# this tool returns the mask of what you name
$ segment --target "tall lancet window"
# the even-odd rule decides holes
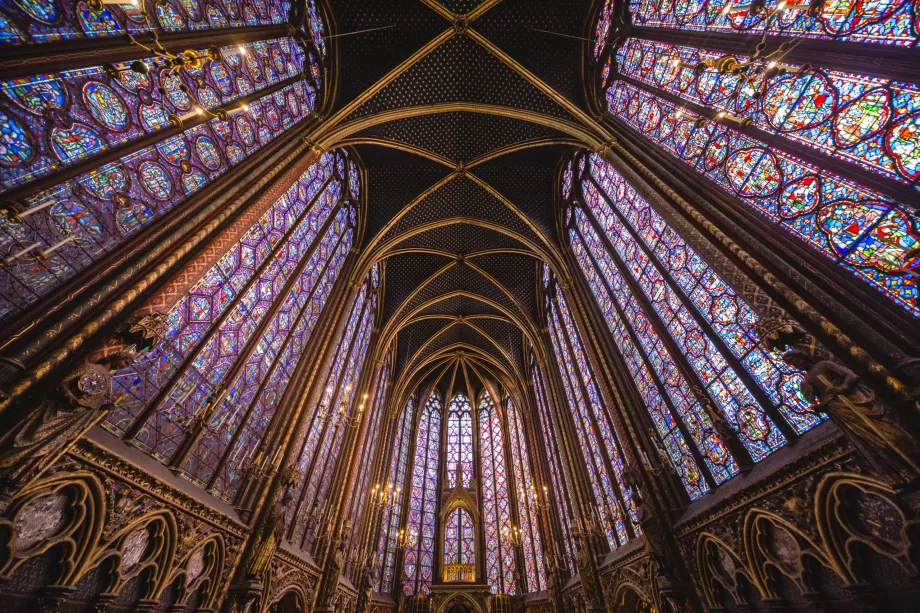
[[[462,394],[457,394],[452,400],[448,408],[445,479],[449,487],[459,486],[466,488],[471,487],[474,471],[474,456],[472,414],[472,408],[468,399]]]
[[[572,172],[580,174],[581,199],[575,198],[569,216],[568,240],[650,413],[657,437],[693,500],[738,472],[737,464],[713,424],[713,419],[726,419],[753,460],[758,461],[787,442],[779,424],[799,435],[821,422],[797,391],[801,376],[763,348],[754,330],[759,316],[646,200],[606,161],[594,155]]]
[[[21,314],[37,301],[62,288],[79,273],[165,217],[180,216],[192,197],[214,186],[231,168],[249,160],[314,111],[321,74],[314,51],[295,37],[286,37],[193,50],[202,56],[200,66],[173,70],[154,57],[109,65],[95,65],[2,81],[0,87],[5,101],[0,111],[0,192],[5,200],[17,204],[0,226],[0,252],[11,265],[0,267],[0,322]],[[75,2],[7,3],[0,21],[0,50],[11,43],[115,35],[135,26],[139,32],[155,21],[153,14],[144,15],[129,4],[107,5],[99,12]],[[168,31],[209,27],[211,16],[223,15],[216,2],[204,7],[195,2],[181,2],[196,11],[182,11],[169,2],[147,3],[147,10],[162,18],[162,11],[175,11],[175,27],[153,27]],[[287,10],[261,2],[264,15],[237,16],[236,25],[276,22],[274,17],[285,18]],[[37,10],[44,18],[34,19]]]
[[[505,415],[508,426],[508,432],[510,443],[510,456],[513,469],[513,483],[517,496],[520,523],[521,543],[525,566],[527,586],[518,586],[521,592],[533,593],[546,590],[546,579],[538,511],[538,497],[542,495],[538,490],[534,480],[534,472],[529,451],[530,447],[527,441],[521,414],[509,395],[505,397]]]
[[[380,533],[377,551],[377,592],[392,593],[396,576],[397,549],[401,540],[406,538],[400,525],[404,501],[406,496],[405,485],[413,427],[415,420],[415,397],[411,395],[397,421],[390,465],[386,475],[386,482],[378,484],[379,490],[386,493],[377,495],[385,498],[389,504],[383,508],[380,524]]]
[[[586,465],[595,502],[596,520],[604,527],[609,545],[614,550],[638,534],[636,511],[632,504],[629,491],[622,482],[623,464],[618,440],[614,432],[607,409],[600,395],[593,370],[588,361],[579,332],[576,328],[566,300],[556,285],[554,276],[550,275],[547,266],[544,273],[546,309],[552,345],[558,361],[564,390]]]
[[[358,472],[355,481],[349,485],[351,493],[349,516],[352,527],[349,560],[354,562],[358,555],[371,557],[376,550],[354,551],[363,545],[364,526],[369,525],[374,516],[374,506],[367,506],[368,497],[367,493],[372,488],[371,479],[375,470],[375,462],[378,454],[386,444],[384,431],[386,422],[386,410],[391,367],[391,359],[388,354],[383,364],[377,371],[372,389],[373,396],[370,400],[362,398],[361,403],[369,406],[369,416],[358,447],[360,455]],[[356,576],[359,570],[357,564],[352,564],[350,568],[356,581],[361,578]],[[373,545],[367,544],[369,550]]]
[[[486,571],[488,582],[493,593],[516,594],[515,573],[515,555],[513,539],[517,537],[512,520],[511,506],[508,489],[509,483],[501,414],[488,390],[480,394],[478,413],[482,490],[483,525],[486,560]]]
[[[574,514],[569,495],[571,491],[568,466],[565,462],[564,450],[557,438],[562,432],[551,403],[544,372],[537,363],[531,346],[530,366],[537,411],[536,419],[539,423],[542,436],[542,443],[545,447],[545,457],[549,470],[550,482],[537,486],[536,496],[542,496],[546,504],[553,504],[559,514],[562,544],[564,548],[563,560],[559,563],[565,565],[571,574],[575,574],[574,558],[575,552],[571,529],[574,525]]]
[[[356,218],[354,209],[345,199],[344,172],[335,169],[337,158],[343,171],[346,160],[341,153],[327,154],[298,180],[200,280],[181,298],[168,314],[168,328],[161,345],[115,376],[115,393],[123,399],[107,416],[105,427],[159,460],[181,470],[182,475],[233,501],[251,465],[264,459],[258,451],[289,382],[351,246]]]
[[[338,340],[335,353],[331,358],[323,384],[324,388],[320,402],[313,408],[299,454],[299,465],[304,474],[301,482],[295,487],[293,500],[287,510],[290,519],[288,535],[295,545],[308,550],[321,535],[329,520],[326,502],[339,457],[340,448],[346,429],[351,428],[350,421],[359,411],[356,407],[361,404],[364,391],[357,388],[367,357],[367,351],[377,314],[378,271],[375,264],[374,269],[367,275],[351,307],[345,330]]]
[[[795,238],[805,250],[833,263],[913,317],[920,317],[917,282],[920,265],[920,220],[915,207],[920,168],[920,87],[917,83],[819,66],[821,52],[803,62],[802,53],[788,54],[797,44],[777,37],[835,40],[833,54],[845,67],[848,42],[854,57],[866,55],[866,45],[917,47],[916,2],[883,0],[824,2],[814,14],[783,3],[767,2],[765,13],[758,14],[753,3],[732,3],[716,0],[684,4],[635,0],[630,3],[634,26],[723,33],[715,38],[705,38],[706,48],[678,44],[683,33],[668,32],[669,43],[639,38],[614,40],[598,60],[600,77],[609,112],[714,184],[743,207]],[[730,34],[764,36],[756,57],[739,54]],[[704,40],[687,34],[689,45]]]
[[[434,552],[435,548],[440,467],[440,450],[442,415],[442,404],[437,392],[433,391],[421,411],[416,432],[415,447],[407,526],[407,545],[405,555],[405,581],[402,591],[408,595],[429,593],[434,571]]]
[[[469,567],[475,566],[475,549],[476,537],[474,524],[471,515],[465,508],[456,508],[448,515],[444,530],[444,565],[461,565]]]

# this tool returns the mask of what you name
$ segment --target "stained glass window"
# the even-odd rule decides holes
[[[115,375],[114,393],[122,399],[107,417],[104,426],[161,461],[180,469],[182,475],[233,501],[251,465],[262,459],[260,446],[353,242],[352,208],[340,198],[342,178],[331,172],[338,153],[329,153],[307,171],[201,278],[168,313],[165,338],[155,349]]]
[[[367,351],[377,313],[377,292],[369,272],[351,308],[345,329],[338,342],[336,350],[329,362],[320,400],[312,410],[306,435],[301,444],[299,464],[304,476],[300,483],[294,488],[294,499],[288,510],[289,517],[296,518],[289,525],[290,538],[294,544],[310,551],[322,528],[330,518],[326,516],[326,501],[339,458],[339,454],[349,418],[353,416],[363,397],[363,391],[357,388],[367,357]]]
[[[820,11],[814,17],[800,7],[802,3],[794,5],[776,0],[766,0],[763,12],[756,11],[754,2],[723,0],[694,0],[686,2],[667,2],[660,0],[629,0],[633,23],[638,26],[656,27],[775,36],[791,36],[904,46],[916,46],[917,38],[915,4],[909,0],[835,0],[822,3]]]
[[[920,178],[920,89],[917,85],[844,72],[783,63],[784,74],[778,75],[765,64],[749,72],[746,78],[714,68],[724,55],[717,52],[638,39],[627,39],[617,53],[617,66],[621,74],[694,103],[751,120],[756,127],[897,181],[911,183]],[[739,55],[734,58],[741,63],[749,62],[752,58]]]
[[[208,61],[200,68],[174,72],[157,67],[153,60],[143,60],[147,73],[132,71],[128,62],[106,67],[96,66],[0,82],[0,93],[13,104],[4,107],[0,119],[23,136],[18,155],[10,151],[0,155],[0,189],[4,192],[93,156],[133,142],[171,127],[169,116],[182,116],[194,110],[198,101],[205,109],[233,108],[235,101],[281,83],[291,84],[303,74],[305,57],[300,45],[291,37],[220,47],[221,61]],[[195,140],[195,153],[205,167],[218,166],[220,153],[215,150],[208,153],[202,142],[234,143],[232,121],[212,123],[212,128],[219,140],[208,134]],[[118,192],[119,184],[111,183],[108,189]],[[313,95],[311,91],[306,101],[311,108]],[[291,104],[298,106],[302,103],[295,98]],[[99,191],[105,192],[106,186],[99,186]],[[192,95],[181,90],[184,85]],[[238,139],[237,146],[245,143]]]
[[[197,0],[161,0],[136,6],[129,2],[105,5],[99,10],[91,9],[84,1],[66,0],[0,0],[0,45],[16,45],[57,41],[118,36],[126,34],[177,32],[230,27],[237,28],[285,23],[289,16],[291,3],[286,0],[254,0],[240,3],[234,0],[217,0],[207,3]]]
[[[508,426],[510,445],[510,457],[513,470],[513,486],[517,494],[518,510],[520,521],[521,540],[527,581],[526,593],[534,593],[547,589],[543,550],[539,524],[538,505],[538,497],[541,495],[534,480],[534,474],[523,422],[520,413],[509,396],[505,398],[505,414]],[[524,586],[519,586],[521,592],[525,591]]]
[[[910,273],[920,266],[920,236],[917,217],[913,212],[884,195],[763,143],[734,129],[701,117],[662,98],[623,81],[616,81],[607,91],[610,112],[712,180],[758,214],[773,222],[820,254],[848,270],[914,316],[920,316],[915,277]],[[901,151],[916,151],[916,136],[910,136],[912,128],[907,127],[898,134],[910,144]],[[860,121],[874,121],[872,114],[859,111]]]
[[[456,508],[448,515],[445,526],[444,545],[444,564],[450,564],[475,565],[475,544],[476,538],[473,521],[469,511],[463,508]]]
[[[479,395],[478,417],[483,501],[483,523],[487,580],[493,593],[516,594],[515,575],[515,559],[512,530],[516,528],[512,523],[511,504],[508,491],[509,479],[505,458],[505,448],[501,415],[488,390]]]
[[[598,59],[607,43],[608,36],[611,28],[611,21],[614,4],[614,0],[605,0],[600,12],[596,27],[593,54],[594,58]]]
[[[392,449],[392,455],[386,482],[379,485],[388,492],[387,496],[393,496],[393,504],[384,508],[381,520],[381,530],[378,548],[378,569],[377,573],[378,583],[375,591],[389,593],[393,590],[396,572],[397,548],[405,489],[405,481],[409,457],[409,449],[415,413],[414,397],[410,397],[397,423],[396,437]]]
[[[416,448],[408,501],[409,507],[407,526],[408,541],[405,556],[403,592],[408,595],[429,593],[433,577],[437,514],[437,501],[439,493],[440,455],[442,408],[441,401],[436,392],[432,392],[420,414],[416,435]]]
[[[359,529],[372,514],[373,507],[367,508],[368,493],[371,488],[370,481],[375,469],[376,454],[386,445],[384,430],[388,387],[391,369],[391,359],[389,354],[383,364],[377,371],[373,387],[373,398],[369,401],[363,398],[361,404],[369,405],[369,420],[362,433],[362,437],[358,445],[360,455],[357,477],[349,486],[351,504],[348,516],[353,527],[350,537],[349,556],[354,556],[362,545],[363,532]],[[361,579],[358,575],[360,570],[357,564],[349,564],[354,583]],[[400,484],[396,508],[401,509],[403,488]],[[405,468],[403,468],[403,478],[405,475]],[[407,460],[403,457],[404,465]]]
[[[556,437],[562,432],[550,403],[543,371],[536,362],[531,347],[531,373],[537,410],[537,417],[542,435],[542,443],[545,447],[545,458],[549,468],[551,488],[544,484],[541,489],[544,499],[553,503],[559,514],[562,543],[565,552],[563,564],[567,566],[571,574],[575,574],[574,559],[575,550],[570,528],[575,525],[572,506],[568,496],[570,479],[567,472],[567,466],[563,460],[562,450]],[[543,272],[548,275],[548,266]],[[541,494],[538,488],[537,495]]]
[[[549,293],[551,297],[548,320],[553,349],[559,362],[564,389],[586,464],[596,505],[597,521],[604,527],[610,547],[614,549],[626,543],[638,530],[635,508],[632,503],[629,490],[623,486],[621,452],[606,408],[597,389],[593,372],[586,355],[579,333],[575,327],[564,296],[555,290],[555,285],[550,283]]]
[[[455,485],[467,488],[471,486],[474,469],[474,460],[472,410],[469,400],[462,394],[458,394],[452,400],[448,408],[445,480],[451,486]]]

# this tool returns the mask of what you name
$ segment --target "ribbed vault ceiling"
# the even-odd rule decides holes
[[[452,383],[455,391],[478,392],[487,379],[513,385],[523,371],[525,339],[537,331],[537,263],[558,258],[558,239],[552,213],[558,163],[567,149],[579,143],[580,81],[581,41],[589,3],[584,0],[390,0],[386,2],[330,0],[338,34],[375,30],[337,38],[340,86],[333,115],[338,143],[353,146],[367,169],[368,218],[362,250],[363,265],[386,261],[386,289],[381,327],[385,347],[395,348],[396,372],[403,385],[438,385],[444,392]]]

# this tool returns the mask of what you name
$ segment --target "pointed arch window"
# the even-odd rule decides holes
[[[521,542],[525,567],[526,586],[519,586],[521,592],[534,593],[546,590],[546,579],[537,502],[539,494],[534,479],[534,474],[523,422],[519,411],[509,395],[505,397],[505,415],[507,420],[510,444],[510,455],[514,478],[513,483],[516,492],[520,522]]]
[[[0,269],[0,321],[14,317],[160,219],[187,204],[191,197],[212,185],[233,167],[252,157],[313,112],[322,84],[318,57],[297,38],[285,37],[222,46],[199,66],[172,71],[152,58],[23,77],[0,82],[0,91],[7,102],[0,111],[0,129],[5,137],[0,157],[0,193],[16,205],[0,226],[0,253],[11,264]],[[36,4],[29,10],[59,12],[64,25],[72,12],[93,14],[70,3],[19,3],[9,4],[14,14],[28,4]],[[36,19],[25,15],[8,19],[0,15],[0,48],[11,39],[3,39],[4,28],[41,27]],[[123,22],[129,6],[108,5],[101,13],[117,12]],[[162,1],[156,5],[166,11],[171,5]],[[220,10],[211,2],[206,11]]]
[[[587,359],[580,335],[573,322],[566,299],[558,290],[554,276],[544,264],[546,310],[553,349],[560,364],[560,374],[586,464],[595,502],[598,521],[605,527],[607,539],[611,549],[617,549],[639,533],[635,509],[631,501],[630,493],[622,481],[623,466],[619,441],[614,433],[607,408],[603,402],[596,384],[593,370]]]
[[[512,522],[511,501],[509,495],[509,473],[507,467],[501,415],[489,391],[485,390],[480,395],[478,415],[483,504],[483,523],[487,579],[493,593],[516,595],[515,571],[516,565],[512,531],[515,527]]]
[[[474,471],[473,420],[471,402],[462,394],[457,394],[451,401],[447,413],[448,418],[447,424],[446,460],[445,480],[449,487],[459,486],[466,488],[471,488]]]
[[[697,253],[668,221],[643,198],[609,162],[593,154],[580,169],[582,199],[574,199],[569,216],[568,240],[648,409],[658,438],[693,500],[738,472],[738,465],[729,450],[729,444],[713,426],[714,420],[726,420],[751,459],[759,461],[786,443],[788,435],[802,434],[822,421],[797,391],[802,376],[762,347],[754,329],[760,317]]]
[[[328,365],[320,401],[313,408],[299,455],[299,466],[304,476],[293,492],[292,504],[287,509],[289,519],[288,534],[294,544],[306,550],[311,549],[328,521],[327,498],[339,459],[339,454],[346,430],[350,427],[346,418],[354,413],[354,408],[361,399],[361,391],[358,387],[367,357],[367,352],[377,314],[377,275],[372,271],[366,277],[351,307],[345,330],[339,338],[335,353]]]
[[[66,2],[40,2],[33,0],[26,0],[19,2],[4,2],[4,14],[0,21],[0,45],[6,46],[119,36],[130,34],[186,32],[212,29],[253,27],[283,24],[288,20],[292,4],[286,0],[257,0],[241,3],[230,0],[218,0],[206,3],[199,0],[161,0],[144,4],[108,4],[97,10],[88,7],[86,3]],[[312,30],[322,32],[322,20],[311,0],[310,24]]]
[[[399,539],[404,537],[400,533],[401,529],[400,525],[406,491],[404,487],[409,459],[410,446],[415,417],[415,397],[410,396],[396,426],[396,436],[386,482],[378,485],[385,488],[388,496],[392,496],[393,501],[392,505],[384,508],[381,520],[381,531],[378,545],[377,592],[392,593],[396,578],[396,567]]]
[[[353,529],[350,536],[349,555],[353,557],[361,546],[365,528],[374,519],[373,506],[367,507],[367,493],[371,488],[370,481],[376,469],[375,465],[378,452],[385,443],[381,429],[385,423],[386,409],[391,368],[391,358],[388,354],[383,364],[377,371],[372,389],[373,397],[370,402],[369,420],[359,443],[360,456],[358,474],[358,478],[351,487],[351,505],[349,516]],[[354,582],[361,580],[357,575],[361,570],[357,564],[352,564],[350,568]],[[367,399],[362,399],[361,404],[368,404]],[[400,500],[396,505],[400,510],[402,504]],[[399,486],[402,490],[402,480]]]
[[[333,173],[336,157],[346,162],[341,153],[329,154],[308,170],[188,292],[168,314],[168,327],[161,345],[115,376],[114,394],[124,399],[107,415],[104,427],[230,501],[235,499],[248,467],[261,459],[260,446],[354,239],[355,210],[342,197],[341,176]]]
[[[403,590],[406,595],[429,593],[433,577],[440,467],[440,451],[442,412],[441,400],[436,392],[432,392],[420,414],[416,437],[407,526],[407,544],[404,569],[405,579]]]
[[[545,455],[549,470],[551,489],[544,484],[542,494],[545,500],[552,501],[559,514],[562,545],[564,549],[563,563],[568,569],[570,574],[575,575],[575,551],[570,528],[575,527],[572,505],[568,493],[573,491],[570,486],[571,482],[564,459],[563,450],[557,438],[561,433],[561,428],[550,403],[544,373],[537,363],[531,346],[530,351],[531,356],[530,361],[531,373],[537,410],[537,417],[542,435],[542,442],[545,446]],[[548,276],[544,281],[548,283]],[[541,494],[538,488],[537,495]]]
[[[686,12],[675,4],[660,8],[657,1],[632,1],[634,24],[654,27],[764,35],[765,51],[755,58],[736,54],[727,38],[706,39],[714,48],[703,48],[642,38],[625,38],[615,42],[601,59],[600,78],[609,112],[713,183],[748,210],[795,238],[821,259],[832,262],[913,317],[920,317],[917,281],[920,268],[920,219],[914,205],[920,180],[920,89],[917,83],[795,63],[781,55],[773,35],[839,40],[838,55],[845,52],[846,42],[916,47],[918,30],[909,23],[916,3],[887,0],[827,2],[820,6],[816,15],[768,2],[765,14],[755,15],[751,4],[729,5],[722,1],[695,3]]]
[[[444,530],[444,565],[453,565],[475,566],[475,548],[476,538],[473,520],[469,512],[464,508],[456,508],[448,515]]]

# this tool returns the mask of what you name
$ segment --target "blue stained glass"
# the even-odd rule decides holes
[[[468,399],[463,394],[458,394],[452,399],[448,409],[448,417],[446,451],[445,458],[446,464],[445,478],[448,484],[466,487],[470,487],[473,475],[473,440],[472,409]]]
[[[917,27],[911,23],[913,3],[909,0],[836,0],[825,2],[817,15],[813,17],[807,11],[787,6],[779,0],[766,0],[763,13],[755,13],[752,2],[740,3],[729,0],[693,0],[689,2],[668,2],[661,0],[629,0],[633,23],[638,26],[688,29],[692,30],[825,39],[903,46],[915,46],[917,41]]]
[[[920,316],[916,279],[912,273],[920,266],[920,259],[914,253],[920,245],[917,216],[906,208],[874,191],[784,153],[767,148],[764,144],[742,133],[677,108],[669,102],[618,80],[607,92],[610,112],[639,130],[647,137],[701,172],[744,204],[864,281],[915,317]]]
[[[402,588],[404,594],[408,595],[429,593],[433,575],[434,542],[439,485],[438,481],[440,458],[441,402],[437,394],[432,392],[420,414],[416,437],[416,451],[413,465],[411,486],[408,499],[409,509],[407,527],[408,540],[405,555],[404,569],[406,580]]]
[[[502,436],[501,416],[489,392],[485,391],[481,394],[478,411],[480,458],[482,470],[483,516],[484,541],[487,561],[486,566],[488,582],[493,593],[516,594],[514,554],[510,531],[513,527],[511,516],[511,507],[508,491],[509,479],[505,461],[505,449]]]
[[[36,242],[48,247],[58,243],[62,237],[47,232],[49,209],[57,202],[80,201],[103,223],[104,231],[100,236],[80,236],[50,254],[48,260],[40,262],[15,261],[13,266],[0,270],[0,294],[8,299],[0,303],[0,320],[25,309],[39,298],[53,291],[78,272],[152,222],[182,204],[187,196],[205,188],[230,168],[220,155],[208,157],[213,166],[209,167],[190,153],[199,137],[206,137],[213,143],[222,142],[215,124],[218,118],[188,129],[183,133],[130,154],[121,159],[24,198],[25,209],[36,208],[35,214],[29,215],[22,224],[9,225],[0,239],[0,253],[15,253]],[[23,168],[4,165],[4,156],[16,160],[50,159],[43,153],[37,155],[33,139],[19,121],[0,113],[0,177],[21,172]],[[250,104],[246,122],[258,125],[261,138],[248,144],[237,133],[231,142],[247,157],[278,136],[284,128],[303,118],[290,116],[286,110],[277,130],[258,120],[265,100],[257,99]],[[301,100],[301,112],[308,113],[312,108],[313,93],[302,80],[285,87]],[[93,186],[103,184],[110,177],[119,177],[117,189],[114,183],[101,192]],[[37,100],[44,102],[54,99],[42,94]],[[234,119],[239,131],[241,114]],[[77,147],[84,147],[90,141],[82,141]]]
[[[377,484],[390,495],[395,496],[396,503],[384,508],[378,549],[377,566],[377,591],[389,593],[393,590],[396,573],[395,563],[400,527],[400,518],[406,493],[404,487],[409,459],[409,448],[415,413],[414,397],[410,397],[400,417],[393,448],[391,461],[386,483]]]

